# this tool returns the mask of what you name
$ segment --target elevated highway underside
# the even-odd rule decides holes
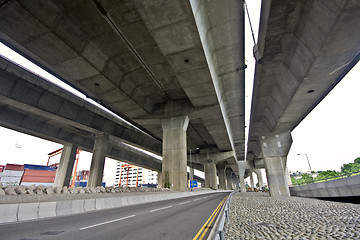
[[[45,2],[11,1],[2,7],[0,14],[0,37],[3,42],[54,74],[125,119],[137,126],[158,140],[164,138],[160,120],[180,116],[188,116],[190,119],[187,130],[187,141],[188,149],[199,148],[209,152],[235,151],[235,157],[244,160],[244,134],[243,83],[237,76],[244,66],[243,62],[234,62],[237,56],[227,55],[225,51],[237,53],[239,47],[233,45],[242,41],[236,30],[240,23],[234,24],[240,15],[241,8],[233,3],[226,6],[226,10],[214,18],[209,19],[205,16],[199,16],[209,22],[209,26],[217,26],[219,31],[227,29],[228,34],[234,35],[233,42],[223,42],[217,31],[208,30],[213,45],[209,48],[218,59],[212,60],[211,69],[205,55],[202,42],[199,35],[190,3],[186,1],[99,1],[95,0],[66,2],[52,1]],[[205,6],[194,1],[200,15],[205,11],[216,11],[216,6]],[[220,76],[214,86],[211,72]],[[233,89],[227,92],[225,97],[223,93],[227,89]],[[233,159],[232,164],[236,171],[236,165]],[[228,15],[231,10],[234,14]]]

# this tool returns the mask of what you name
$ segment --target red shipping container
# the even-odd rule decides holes
[[[6,170],[21,171],[25,170],[24,169],[24,165],[10,164],[6,164],[5,169]]]
[[[48,183],[53,183],[55,179],[55,177],[49,177],[33,176],[23,176],[21,183],[22,182],[31,182]]]
[[[24,174],[24,176],[28,176],[41,177],[55,177],[56,173],[56,171],[49,171],[39,170],[35,170],[25,169]],[[36,182],[35,180],[34,182]]]

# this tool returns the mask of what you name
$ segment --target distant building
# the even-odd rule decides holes
[[[139,187],[143,184],[157,184],[157,172],[133,165],[120,162],[118,162],[117,165],[115,180],[115,186],[132,187]]]

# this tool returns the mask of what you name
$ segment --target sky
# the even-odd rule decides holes
[[[310,170],[305,155],[296,155],[299,154],[307,154],[313,170],[335,170],[339,171],[341,166],[345,163],[352,162],[355,158],[360,157],[360,146],[359,142],[360,128],[359,120],[360,114],[356,107],[358,102],[358,94],[360,87],[360,66],[358,63],[353,69],[330,93],[292,132],[293,142],[288,158],[287,164],[290,172],[300,171],[305,172]],[[30,136],[14,131],[0,127],[0,165],[11,163],[23,164],[25,163],[46,165],[49,153],[62,147],[62,145]],[[246,71],[246,106],[247,118],[249,118],[255,61],[252,52],[252,48],[254,44],[252,39],[248,21],[246,16],[245,28],[246,34],[246,51],[245,56],[248,67]],[[252,0],[247,2],[255,37],[257,40],[258,24],[261,0]],[[91,157],[91,153],[83,151],[80,155],[78,170],[88,170],[90,167]],[[104,178],[111,178],[116,165],[116,160],[106,159]],[[9,56],[8,51],[0,43],[0,54]],[[59,155],[51,159],[51,163],[59,161],[60,157]],[[250,125],[247,120],[246,126]],[[195,174],[199,175],[198,170]]]

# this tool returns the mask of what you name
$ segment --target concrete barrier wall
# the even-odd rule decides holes
[[[291,196],[307,197],[314,198],[318,198],[341,197],[351,197],[360,196],[360,175],[353,176],[329,181],[304,185],[300,186],[296,186],[290,187]]]
[[[124,196],[108,198],[103,198],[59,201],[55,202],[40,202],[30,203],[8,204],[0,204],[0,223],[20,222],[21,221],[38,219],[52,217],[69,215],[92,211],[107,209],[153,202],[198,195],[202,195],[212,193],[215,191],[199,191],[197,192],[179,192],[155,194],[145,194],[128,196]]]

